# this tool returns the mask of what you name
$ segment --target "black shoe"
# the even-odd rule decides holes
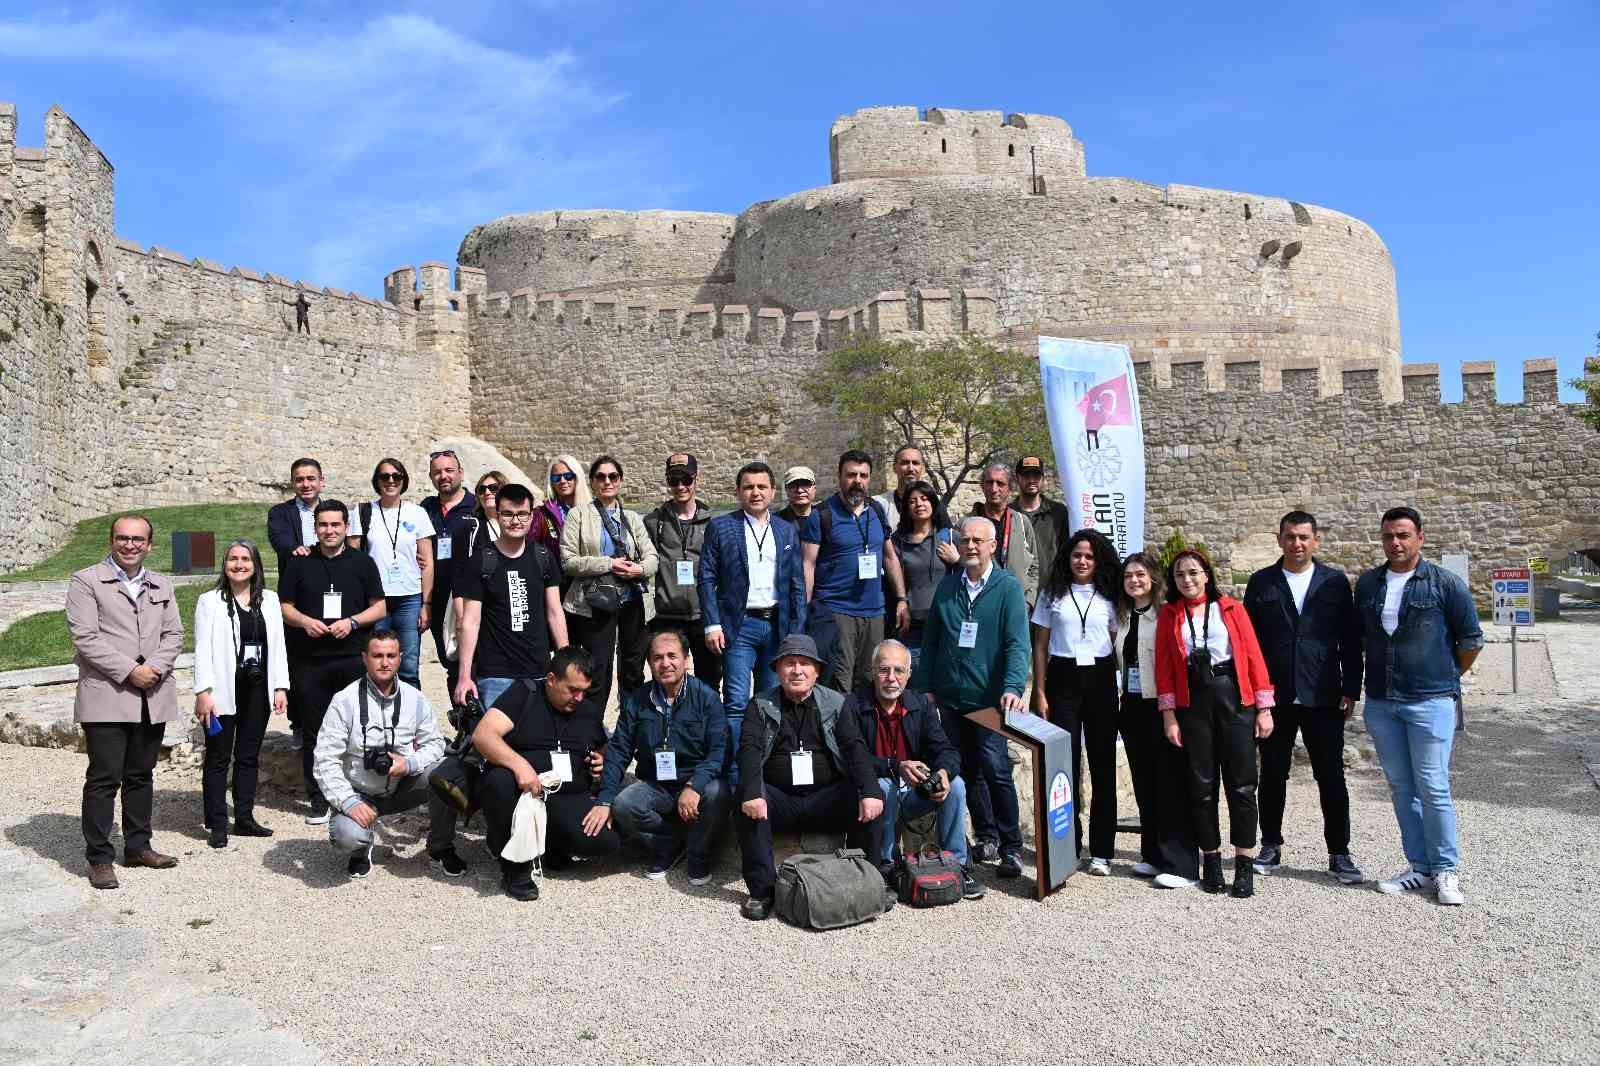
[[[998,844],[991,841],[979,841],[970,848],[975,863],[992,864],[999,861],[1000,855]]]
[[[1252,862],[1254,873],[1265,875],[1270,874],[1281,862],[1281,845],[1263,844]]]
[[[1250,898],[1253,894],[1254,865],[1251,857],[1235,856],[1235,875],[1231,891],[1231,895],[1235,898]]]
[[[539,887],[529,872],[525,870],[518,875],[508,875],[502,877],[502,885],[508,896],[517,901],[536,901],[539,897]]]
[[[751,921],[763,921],[769,918],[773,909],[774,903],[773,898],[763,897],[750,897],[741,907],[741,916]]]
[[[1200,886],[1204,891],[1214,894],[1222,892],[1227,889],[1227,884],[1224,878],[1222,860],[1220,853],[1202,853],[1203,867]]]
[[[227,830],[222,828],[213,828],[209,830],[208,844],[211,848],[218,849],[227,848],[229,839]]]
[[[986,893],[986,888],[974,877],[970,866],[963,867],[961,876],[962,896],[963,900],[974,900],[981,899]]]
[[[885,885],[892,890],[898,890],[898,874],[899,866],[896,862],[879,865],[879,871]]]
[[[459,856],[453,847],[429,855],[431,865],[440,868],[445,875],[451,877],[459,877],[465,875],[468,870],[468,866]]]
[[[1008,852],[1001,856],[996,872],[996,876],[1003,879],[1014,879],[1020,877],[1022,873],[1020,858],[1017,854]]]
[[[347,868],[348,875],[353,879],[365,878],[372,870],[371,853],[372,848],[368,847],[357,851],[351,855]]]
[[[273,830],[258,823],[253,816],[248,816],[235,819],[233,831],[235,835],[249,837],[267,838],[273,836]]]

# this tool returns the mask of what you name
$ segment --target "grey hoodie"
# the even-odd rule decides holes
[[[396,790],[399,780],[374,773],[363,766],[364,743],[359,706],[359,688],[371,684],[365,675],[333,696],[316,741],[313,772],[318,785],[331,806],[346,813],[366,796],[380,797]],[[366,737],[374,748],[382,747],[406,759],[406,776],[416,777],[433,768],[445,755],[445,742],[432,709],[418,688],[397,679],[395,683],[401,706],[398,724],[391,729],[393,702],[386,708],[375,689],[369,689]]]

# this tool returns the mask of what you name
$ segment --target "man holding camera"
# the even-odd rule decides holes
[[[943,730],[936,707],[927,695],[907,690],[912,669],[909,648],[893,638],[879,643],[872,656],[874,683],[871,695],[858,691],[847,699],[844,713],[854,716],[874,763],[884,803],[881,852],[874,857],[887,877],[894,871],[898,816],[916,817],[936,810],[940,848],[952,853],[962,866],[962,895],[967,900],[981,899],[986,891],[971,873],[965,829],[966,791],[960,772],[960,757]]]
[[[444,804],[428,785],[428,775],[444,756],[445,744],[433,711],[419,689],[397,678],[401,655],[398,636],[390,631],[368,633],[363,650],[364,676],[334,695],[316,739],[314,766],[317,785],[335,812],[328,825],[331,844],[349,853],[348,872],[353,879],[370,874],[374,824],[380,816],[411,809],[427,801],[431,820],[430,838],[443,823]]]

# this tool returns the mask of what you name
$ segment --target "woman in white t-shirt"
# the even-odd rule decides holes
[[[1032,616],[1034,712],[1071,734],[1073,751],[1074,831],[1078,854],[1083,855],[1081,792],[1082,755],[1086,745],[1092,787],[1088,873],[1108,877],[1117,828],[1116,741],[1118,726],[1117,662],[1115,650],[1120,571],[1116,550],[1103,533],[1090,529],[1077,530],[1059,549]]]
[[[420,634],[429,624],[429,604],[434,576],[433,541],[436,533],[426,513],[419,505],[401,500],[409,485],[409,475],[400,460],[385,457],[376,466],[371,480],[377,499],[360,505],[351,512],[348,533],[349,546],[366,551],[377,564],[383,582],[388,614],[373,627],[380,631],[395,631],[401,647],[400,678],[416,687],[419,683]]]

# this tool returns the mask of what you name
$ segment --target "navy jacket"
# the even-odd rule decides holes
[[[910,757],[935,769],[944,769],[953,781],[960,772],[960,756],[949,740],[942,726],[938,710],[926,694],[908,690],[900,698],[907,711],[903,720]],[[854,693],[846,701],[844,712],[855,715],[869,755],[880,778],[897,778],[898,771],[891,761],[876,755],[877,724],[876,697],[869,687],[867,691]]]
[[[1457,654],[1483,647],[1484,639],[1473,599],[1465,583],[1456,575],[1423,558],[1405,588],[1400,607],[1398,627],[1392,637],[1383,630],[1381,616],[1386,594],[1387,563],[1369,570],[1356,582],[1355,597],[1365,640],[1366,689],[1369,697],[1402,701],[1414,701],[1460,694]]]
[[[706,529],[696,581],[704,627],[720,625],[730,645],[736,638],[744,616],[749,590],[748,558],[746,553],[744,512],[740,510],[713,518]],[[774,514],[769,514],[770,544],[777,554],[775,571],[776,639],[804,630],[806,619],[805,585],[803,560],[796,526]]]
[[[685,680],[671,720],[670,747],[676,754],[677,781],[662,785],[672,790],[687,784],[703,794],[712,780],[720,775],[726,747],[726,721],[724,707],[716,692],[703,681],[689,675]],[[654,752],[661,750],[668,731],[668,721],[651,697],[658,687],[653,680],[622,699],[617,724],[609,739],[598,803],[610,805],[621,790],[623,774],[630,762],[636,762],[635,775],[641,781],[657,782]]]
[[[1275,690],[1275,702],[1281,706],[1297,702],[1310,707],[1337,707],[1341,696],[1359,699],[1361,687],[1362,645],[1359,618],[1348,578],[1341,570],[1316,562],[1302,611],[1297,611],[1280,559],[1274,564],[1255,572],[1249,580],[1244,600]]]
[[[268,541],[277,555],[280,574],[285,570],[287,557],[295,548],[303,546],[316,547],[315,538],[310,545],[302,545],[302,530],[297,498],[292,498],[270,507],[267,517]]]

